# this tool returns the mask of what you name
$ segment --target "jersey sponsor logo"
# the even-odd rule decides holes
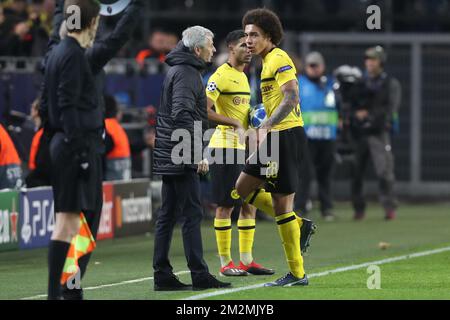
[[[207,89],[209,92],[213,92],[217,90],[217,84],[214,82],[210,82],[209,84],[208,82]]]
[[[238,96],[235,96],[233,99],[233,104],[236,105],[244,104],[248,104],[250,103],[250,99],[243,97],[242,98]]]
[[[273,90],[273,85],[267,85],[269,86],[264,86],[261,88],[262,92],[262,93],[266,93]]]
[[[280,73],[287,71],[292,69],[292,66],[288,65],[286,66],[284,66],[278,69],[277,72]]]

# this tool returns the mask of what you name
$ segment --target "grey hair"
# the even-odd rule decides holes
[[[212,39],[214,38],[214,35],[212,31],[208,29],[201,26],[194,26],[188,28],[183,31],[182,35],[182,39],[184,46],[188,47],[192,52],[196,46],[197,47],[203,48],[206,46],[208,37]]]

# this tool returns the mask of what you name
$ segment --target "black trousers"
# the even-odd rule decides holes
[[[308,146],[305,151],[305,156],[301,166],[299,184],[295,199],[295,209],[299,210],[303,213],[306,213],[306,204],[310,196],[310,187],[314,174],[315,174],[318,186],[318,197],[320,204],[321,213],[324,214],[333,208],[333,204],[331,192],[331,186],[332,172],[334,165],[335,140],[314,140],[308,139]]]
[[[361,136],[355,139],[356,148],[355,155],[355,160],[352,166],[352,201],[355,212],[364,212],[366,207],[366,203],[363,192],[363,183],[365,170],[370,159],[372,159],[378,180],[380,193],[379,195],[380,201],[385,210],[392,210],[397,208],[397,201],[394,192],[395,175],[394,174],[394,158],[391,145],[390,136],[388,132],[384,132],[376,135]]]
[[[203,216],[203,210],[201,205],[200,192],[200,183],[198,174],[193,170],[188,170],[184,175],[163,176],[162,191],[162,205],[156,218],[155,242],[154,247],[153,264],[155,279],[164,277],[174,272],[169,260],[169,252],[174,228],[178,218],[182,217],[182,231],[184,250],[188,266],[191,272],[192,280],[205,273],[209,272],[208,267],[203,258],[203,250],[201,234],[201,223]]]

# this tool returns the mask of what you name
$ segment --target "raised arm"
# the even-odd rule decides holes
[[[104,39],[98,40],[95,41],[93,46],[86,51],[86,54],[94,74],[98,73],[111,59],[115,57],[120,50],[130,38],[135,28],[140,21],[141,11],[142,13],[144,0],[133,0],[126,9],[112,32]]]

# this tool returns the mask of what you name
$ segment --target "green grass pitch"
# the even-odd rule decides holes
[[[323,223],[315,211],[311,216],[319,225],[318,233],[314,236],[309,253],[304,257],[306,272],[311,275],[343,267],[442,248],[450,247],[450,209],[448,203],[412,205],[404,204],[400,207],[398,220],[385,222],[381,208],[376,203],[370,206],[366,220],[359,222],[352,222],[350,204],[340,203],[335,210],[340,220],[333,223]],[[366,267],[337,273],[312,277],[308,287],[279,288],[260,288],[235,292],[202,298],[210,299],[351,299],[450,299],[450,280],[448,269],[450,262],[450,250],[441,253],[380,264],[381,290],[368,290],[367,285],[368,274]],[[83,284],[86,299],[182,299],[217,292],[213,290],[197,292],[153,292],[152,268],[153,234],[143,236],[110,240],[99,242]],[[47,282],[46,248],[37,250],[0,253],[0,299],[18,299],[45,294]],[[277,271],[275,276],[265,277],[253,276],[221,279],[232,281],[233,288],[246,287],[275,279],[288,271],[275,222],[258,222],[255,235],[254,256],[258,262]],[[212,273],[217,275],[219,266],[212,221],[205,221],[202,231],[205,257]],[[178,228],[174,234],[171,253],[172,263],[176,272],[182,272],[187,270],[183,252],[180,232]],[[233,257],[238,263],[238,229],[233,225]],[[386,251],[379,248],[379,242],[386,242],[391,245]],[[180,280],[190,282],[189,273],[181,273]],[[136,282],[117,284],[129,280]]]

